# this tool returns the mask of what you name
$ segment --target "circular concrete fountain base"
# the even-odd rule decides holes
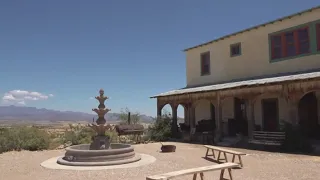
[[[149,164],[154,163],[156,160],[156,158],[150,155],[146,154],[142,154],[138,153],[137,156],[138,154],[141,158],[141,160],[135,162],[124,164],[115,165],[99,166],[71,166],[58,164],[57,161],[59,159],[63,157],[59,156],[61,157],[54,157],[47,160],[41,163],[41,166],[48,169],[63,170],[77,170],[75,171],[84,170],[102,170],[115,169],[130,168],[134,168],[148,165]]]
[[[100,161],[92,162],[84,162],[68,161],[63,157],[58,158],[57,163],[62,165],[73,166],[105,166],[116,165],[132,163],[137,161],[141,160],[141,156],[139,154],[135,154],[133,157],[125,159],[119,160],[108,161],[104,161],[98,162]]]
[[[64,157],[58,159],[57,162],[58,164],[72,166],[103,166],[114,165],[125,164],[134,162],[138,161],[142,158],[134,152],[134,148],[129,144],[115,143],[111,143],[109,149],[91,150],[89,144],[84,144],[72,146],[66,148],[66,152]]]

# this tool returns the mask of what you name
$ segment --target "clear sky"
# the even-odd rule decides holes
[[[137,111],[149,115],[156,115],[156,100],[148,98],[153,95],[170,90],[186,86],[185,56],[182,50],[189,47],[262,23],[309,8],[319,5],[319,0],[307,0],[303,1],[293,0],[244,0],[240,1],[230,0],[219,1],[212,0],[107,0],[0,0],[0,92],[2,105],[15,104],[60,110],[66,110],[88,112],[98,104],[90,98],[98,94],[99,88],[104,88],[106,95],[112,97],[107,102],[107,106],[111,108],[113,112],[119,112],[121,108],[127,107],[133,111]],[[183,115],[181,110],[178,115]]]

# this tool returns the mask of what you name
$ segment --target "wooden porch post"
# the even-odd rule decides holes
[[[190,124],[189,120],[189,116],[188,112],[189,114],[189,109],[188,105],[184,105],[184,122],[187,126],[188,125]]]
[[[288,106],[288,116],[290,119],[289,123],[290,121],[294,126],[298,125],[299,121],[298,113],[298,109],[299,97],[301,97],[295,94],[291,94],[293,95],[290,95],[287,102]]]
[[[171,129],[173,137],[177,137],[177,110],[178,106],[175,104],[170,105],[172,106],[172,124]]]
[[[192,128],[195,128],[195,108],[192,103],[191,105],[190,103],[189,108],[189,121],[190,125],[189,123],[190,127],[190,132],[191,134]]]
[[[218,118],[216,126],[217,126],[217,133],[216,138],[217,136],[217,142],[219,142],[221,140],[222,136],[223,127],[222,126],[222,107],[220,94],[218,91],[217,96],[217,114]]]
[[[254,101],[255,103],[254,99],[250,99],[247,101],[248,103],[249,116],[248,121],[248,133],[249,139],[251,139],[253,134],[255,124],[254,113]]]
[[[162,108],[162,104],[161,106],[158,98],[157,99],[157,118],[161,117],[162,113],[161,115]]]

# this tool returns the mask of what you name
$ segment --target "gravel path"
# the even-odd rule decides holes
[[[183,169],[215,164],[213,162],[203,159],[206,150],[200,145],[177,143],[172,143],[177,145],[177,152],[173,153],[158,153],[161,146],[158,142],[153,144],[147,144],[135,145],[136,152],[148,154],[156,157],[157,161],[155,163],[145,166],[135,168],[94,171],[51,170],[41,167],[39,164],[48,159],[56,156],[60,156],[64,154],[63,150],[52,151],[32,152],[25,151],[21,152],[11,152],[0,154],[0,180],[89,180],[108,179],[117,180],[144,180],[147,175],[153,175]],[[296,155],[253,151],[242,149],[237,150],[248,153],[248,155],[243,157],[244,169],[237,169],[233,171],[234,180],[293,180],[297,179],[302,180],[317,180],[320,176],[320,157],[303,155]],[[206,179],[219,179],[219,172],[205,173]],[[186,176],[178,179],[193,179]]]

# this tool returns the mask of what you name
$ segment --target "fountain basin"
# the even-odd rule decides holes
[[[77,145],[66,148],[66,152],[64,157],[57,159],[57,163],[62,165],[77,166],[99,166],[116,165],[130,163],[138,161],[142,158],[134,152],[134,148],[130,144],[112,143],[110,145],[110,149],[90,150],[90,144],[85,144]]]

